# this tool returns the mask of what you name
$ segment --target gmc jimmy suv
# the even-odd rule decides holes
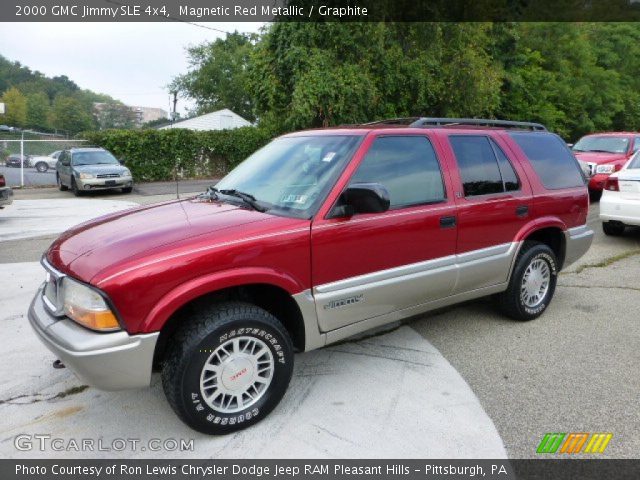
[[[167,401],[186,424],[203,433],[221,434],[239,430],[260,421],[280,402],[291,379],[295,352],[313,350],[376,327],[449,305],[492,294],[500,311],[518,321],[540,317],[553,298],[558,272],[586,253],[594,235],[586,224],[589,199],[582,170],[564,142],[539,124],[475,119],[416,118],[286,134],[260,149],[209,190],[194,198],[135,208],[86,222],[60,235],[43,257],[46,279],[30,305],[29,320],[39,338],[83,381],[106,391],[149,386],[153,368],[160,369]]]

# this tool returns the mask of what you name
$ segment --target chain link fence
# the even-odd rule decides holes
[[[44,187],[56,185],[56,169],[57,155],[61,150],[72,147],[87,145],[86,140],[66,139],[54,136],[22,133],[0,132],[0,174],[4,175],[7,185],[14,187]]]

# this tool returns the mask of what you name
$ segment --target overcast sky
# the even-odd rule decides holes
[[[17,61],[48,76],[66,75],[82,88],[108,94],[126,104],[169,109],[169,95],[165,88],[174,76],[186,72],[188,67],[185,47],[224,37],[223,33],[180,22],[147,23],[0,23],[0,54],[12,61]],[[263,23],[200,23],[202,25],[227,31],[257,32]],[[178,111],[183,113],[192,104],[181,98],[178,103]]]

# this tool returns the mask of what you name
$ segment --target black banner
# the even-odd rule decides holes
[[[640,2],[633,0],[223,0],[215,2],[208,0],[66,0],[15,0],[0,2],[0,22],[161,22],[166,21],[211,22],[330,21],[352,22],[383,21],[408,22],[423,21],[446,22],[491,21],[640,21]]]
[[[363,479],[387,480],[448,479],[454,480],[474,478],[516,480],[561,480],[640,479],[640,460],[574,460],[569,458],[546,460],[399,460],[233,460],[12,460],[0,459],[0,479],[5,480],[47,480],[54,479],[77,480],[87,479],[130,480],[151,478],[174,479],[225,479],[252,480],[268,478],[279,478],[283,480],[304,479],[330,480]]]

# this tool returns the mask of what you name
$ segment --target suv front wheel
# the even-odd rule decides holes
[[[293,349],[291,340],[281,323],[270,313],[251,304],[239,302],[224,302],[216,305],[188,320],[176,333],[169,344],[162,371],[163,388],[169,403],[178,416],[188,425],[198,431],[209,434],[225,434],[245,428],[259,421],[268,415],[281,400],[289,384],[293,370]]]
[[[544,244],[536,242],[525,242],[517,257],[509,284],[508,289],[497,296],[498,306],[505,315],[516,320],[527,321],[539,317],[547,308],[554,294],[557,281],[558,270],[556,257],[552,249]]]

